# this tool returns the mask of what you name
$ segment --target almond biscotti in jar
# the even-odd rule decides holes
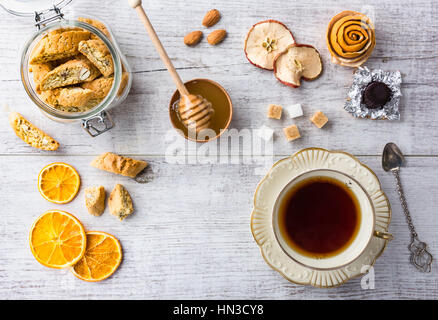
[[[125,57],[121,51],[109,25],[104,23],[101,19],[83,14],[71,17],[67,17],[68,6],[73,0],[40,0],[32,1],[2,0],[0,5],[9,12],[17,16],[28,17],[30,21],[35,18],[36,31],[24,44],[21,55],[20,68],[21,78],[24,88],[31,99],[39,109],[53,120],[65,122],[81,122],[84,129],[92,136],[96,136],[112,128],[114,124],[108,113],[109,109],[117,106],[124,101],[130,90],[132,81],[131,69]]]

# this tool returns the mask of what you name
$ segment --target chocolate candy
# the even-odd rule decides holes
[[[377,81],[372,81],[374,82],[369,83],[363,92],[362,97],[363,103],[365,103],[369,109],[373,109],[382,108],[385,104],[391,100],[392,93],[389,87],[385,83]]]

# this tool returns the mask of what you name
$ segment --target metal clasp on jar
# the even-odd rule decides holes
[[[110,116],[107,112],[103,111],[98,115],[92,118],[82,120],[82,125],[85,130],[89,133],[91,137],[96,137],[105,132],[108,131],[114,127],[114,123]]]
[[[43,26],[47,25],[47,23],[58,20],[62,19],[64,15],[61,11],[57,6],[53,6],[53,8],[40,12],[35,12],[35,21],[36,21],[35,25],[39,30]]]

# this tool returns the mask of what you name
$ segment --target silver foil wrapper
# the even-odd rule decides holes
[[[367,67],[359,67],[356,71],[354,75],[353,83],[348,93],[348,98],[346,103],[344,109],[356,117],[361,118],[366,118],[376,120],[400,120],[399,106],[401,95],[401,87],[402,79],[400,71],[385,71],[378,69],[370,71]],[[373,81],[377,81],[385,83],[389,87],[392,92],[392,96],[390,101],[380,109],[369,109],[362,101],[362,95],[367,85]]]

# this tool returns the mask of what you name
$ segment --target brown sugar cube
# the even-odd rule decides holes
[[[292,125],[290,126],[282,129],[288,141],[292,141],[297,139],[301,137],[298,127],[296,125]]]
[[[270,104],[268,110],[268,114],[266,115],[270,118],[275,119],[280,119],[282,115],[282,107],[279,105]]]
[[[322,111],[317,111],[311,118],[310,120],[319,128],[322,128],[328,121],[328,119]]]

